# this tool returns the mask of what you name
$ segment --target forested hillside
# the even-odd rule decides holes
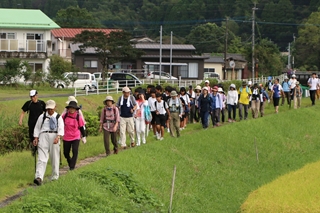
[[[0,7],[5,8],[27,8],[40,9],[64,27],[70,25],[63,26],[63,22],[59,22],[57,15],[58,11],[72,6],[86,9],[99,24],[88,24],[95,27],[120,28],[128,31],[137,36],[145,35],[154,38],[159,37],[159,26],[163,24],[163,35],[168,36],[172,30],[175,36],[182,44],[183,42],[190,43],[194,41],[191,39],[197,35],[193,30],[201,24],[212,23],[221,28],[214,38],[208,38],[209,41],[214,39],[223,46],[224,39],[223,26],[225,26],[227,16],[229,20],[228,25],[230,33],[229,41],[232,45],[227,49],[231,51],[238,51],[244,43],[251,42],[252,28],[252,8],[254,7],[253,0],[1,0]],[[280,51],[287,51],[288,44],[298,37],[298,30],[302,26],[312,13],[317,11],[320,5],[320,1],[316,0],[257,0],[256,20],[257,22],[256,33],[257,43],[263,39],[274,42],[279,48]],[[86,25],[85,18],[78,18],[78,23]],[[221,51],[222,46],[214,48],[211,52]],[[217,28],[210,25],[209,28],[213,30]],[[203,51],[207,52],[209,50],[205,49]]]

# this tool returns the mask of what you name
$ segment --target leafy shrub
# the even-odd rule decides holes
[[[29,147],[28,128],[29,127],[20,126],[16,126],[14,127],[5,129],[5,130],[0,131],[0,136],[1,140],[0,145],[0,155],[1,155],[14,151],[22,151],[28,148]]]
[[[85,118],[86,122],[86,127],[87,135],[90,136],[95,136],[99,135],[99,127],[100,123],[99,120],[100,118],[98,116],[88,112],[84,111],[83,110],[83,114]]]

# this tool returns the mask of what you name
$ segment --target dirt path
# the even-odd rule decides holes
[[[29,183],[29,186],[26,188],[17,193],[16,194],[6,198],[5,200],[1,201],[0,202],[0,208],[2,208],[8,205],[12,202],[18,199],[24,195],[27,189],[27,188],[34,187],[32,188],[38,187],[33,184]],[[81,162],[77,163],[76,168],[79,168],[87,165],[97,161],[106,156],[105,154],[99,154],[101,155],[90,157],[79,161]],[[67,166],[63,166],[65,167],[60,168],[60,175],[65,175],[69,171],[69,167]]]

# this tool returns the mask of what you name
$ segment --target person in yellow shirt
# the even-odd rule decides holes
[[[248,116],[248,112],[250,97],[252,94],[252,92],[249,86],[247,86],[246,82],[243,82],[241,87],[238,89],[239,99],[239,112],[240,122],[243,118],[243,108],[244,110],[244,120],[246,120]]]

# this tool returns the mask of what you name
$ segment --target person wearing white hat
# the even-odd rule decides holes
[[[283,92],[284,94],[282,96],[282,101],[281,106],[283,106],[285,101],[285,99],[287,99],[287,103],[290,109],[291,105],[291,99],[290,94],[291,90],[290,88],[290,84],[289,80],[287,76],[286,77],[285,75],[284,80],[282,83]]]
[[[104,148],[105,147],[106,156],[109,156],[111,152],[110,151],[110,146],[109,139],[111,135],[111,141],[114,147],[114,154],[118,154],[118,144],[116,138],[116,133],[118,129],[120,120],[120,117],[118,108],[114,106],[114,101],[112,96],[107,96],[103,102],[104,106],[105,105],[101,112],[100,121],[100,127],[99,129],[100,133],[103,129]]]
[[[294,90],[294,89],[296,86],[297,78],[296,80],[296,76],[294,73],[291,77],[290,81],[289,79],[290,89],[290,93],[291,95],[290,100],[293,100],[294,98],[293,94]]]
[[[169,108],[171,120],[170,118],[170,135],[173,137],[180,137],[180,119],[183,115],[183,108],[181,99],[178,96],[178,94],[174,89],[170,94],[171,97],[167,102]]]
[[[303,92],[303,91],[300,85],[299,81],[297,81],[296,84],[296,86],[294,90],[294,100],[293,98],[294,104],[294,109],[300,108],[301,104],[301,100]]]
[[[221,122],[224,123],[225,121],[225,115],[226,101],[226,97],[225,92],[224,92],[222,87],[219,87],[218,90],[218,94],[219,92],[222,102],[221,117]]]
[[[209,125],[208,119],[211,111],[210,108],[212,100],[211,95],[208,91],[208,87],[203,87],[202,89],[202,93],[199,98],[198,101],[199,114],[200,114],[202,126],[205,129],[207,129]]]
[[[131,147],[135,147],[135,139],[134,124],[134,120],[133,116],[134,112],[137,108],[137,104],[135,99],[134,96],[130,95],[131,90],[127,87],[123,87],[122,92],[123,94],[119,98],[116,105],[119,109],[120,115],[120,142],[123,149],[126,149],[127,145],[126,144],[126,132],[128,132],[130,137],[131,142],[130,140]]]
[[[210,81],[209,80],[205,80],[205,88],[206,86],[210,95],[212,92],[212,88],[210,86]]]
[[[60,148],[60,137],[64,136],[64,123],[62,117],[55,111],[56,105],[55,101],[49,99],[46,103],[46,112],[40,115],[37,120],[34,130],[34,138],[33,145],[38,147],[38,157],[34,182],[37,185],[41,185],[43,180],[48,160],[51,159],[52,171],[51,180],[57,180],[59,177]]]
[[[141,140],[143,144],[146,144],[146,130],[145,111],[146,107],[150,107],[148,106],[148,102],[149,101],[145,100],[145,93],[143,89],[140,89],[136,92],[138,92],[137,98],[136,103],[137,101],[137,108],[134,115],[135,119],[135,125],[136,129],[137,141],[136,145],[139,146],[141,145]]]
[[[29,133],[29,138],[31,143],[33,142],[34,138],[33,134],[34,132],[34,128],[36,124],[38,118],[42,113],[46,111],[46,105],[44,101],[38,99],[38,92],[35,90],[31,90],[29,93],[30,97],[30,100],[26,102],[25,103],[22,107],[22,111],[20,115],[19,123],[20,127],[23,123],[23,119],[26,112],[29,113],[28,121]],[[35,154],[35,150],[34,148],[34,153],[32,154]]]
[[[238,100],[238,92],[237,92],[235,84],[231,84],[229,88],[229,90],[227,94],[227,101],[226,101],[228,109],[228,122],[235,122],[236,120],[236,111]],[[232,116],[231,118],[231,114],[232,112]]]

